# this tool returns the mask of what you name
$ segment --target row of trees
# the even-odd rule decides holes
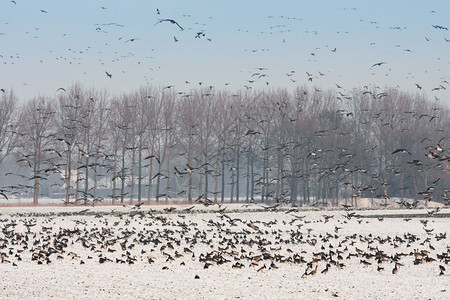
[[[32,195],[35,205],[44,190],[49,194],[58,194],[66,203],[77,202],[89,203],[110,198],[112,202],[166,200],[180,198],[189,200],[287,202],[294,204],[338,203],[339,199],[355,199],[359,197],[431,199],[446,200],[449,185],[448,154],[450,119],[449,110],[435,101],[429,101],[422,95],[411,95],[392,88],[381,91],[378,87],[331,91],[309,90],[303,86],[291,91],[283,89],[237,91],[217,90],[213,87],[200,88],[186,93],[177,92],[172,88],[145,87],[137,91],[119,96],[110,96],[107,91],[92,90],[77,84],[66,90],[60,89],[54,98],[40,96],[20,104],[12,91],[2,92],[0,103],[0,177],[0,189],[6,197],[24,197]]]

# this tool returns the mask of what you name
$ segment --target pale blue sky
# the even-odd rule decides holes
[[[244,85],[257,87],[285,87],[291,89],[298,85],[315,86],[324,89],[338,84],[348,89],[371,84],[397,86],[406,91],[425,93],[433,100],[435,96],[450,105],[450,64],[450,31],[432,27],[436,25],[450,28],[450,1],[219,1],[48,1],[2,0],[0,4],[0,87],[14,90],[22,100],[42,94],[53,96],[59,87],[67,87],[76,82],[101,89],[105,88],[116,94],[132,91],[146,84],[157,86],[174,85],[177,91],[187,91],[198,86],[198,82],[232,90],[244,88]],[[158,19],[175,19],[185,30],[181,31],[176,25],[166,22],[155,25]],[[194,38],[202,30],[206,36]],[[376,62],[387,62],[380,66],[372,67]],[[267,75],[258,79],[253,73]],[[307,72],[312,74],[313,80],[309,82]],[[105,71],[112,73],[112,79],[107,77]],[[268,70],[257,71],[258,66]],[[420,91],[415,83],[423,87]]]

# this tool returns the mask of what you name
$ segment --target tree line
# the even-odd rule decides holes
[[[67,89],[59,89],[53,97],[39,96],[23,102],[19,101],[12,90],[2,91],[0,103],[0,191],[4,197],[32,197],[35,205],[42,195],[57,195],[66,203],[92,204],[101,201],[109,201],[113,203],[163,201],[178,199],[205,203],[224,202],[275,202],[296,205],[337,205],[342,198],[353,203],[358,197],[389,199],[395,197],[402,199],[448,201],[450,177],[448,152],[450,120],[449,109],[437,100],[428,100],[425,95],[407,93],[395,88],[364,87],[347,90],[341,89],[324,91],[299,86],[294,90],[281,89],[241,90],[237,91],[219,90],[211,86],[178,93],[172,86],[161,88],[149,86],[121,95],[111,95],[106,91],[75,84]]]

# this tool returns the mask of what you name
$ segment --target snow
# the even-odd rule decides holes
[[[120,299],[343,299],[450,299],[450,265],[437,259],[438,254],[450,253],[450,244],[447,238],[436,239],[450,229],[449,208],[443,208],[432,217],[425,217],[427,210],[356,210],[362,218],[353,217],[348,220],[346,211],[301,210],[293,213],[260,211],[225,212],[227,218],[217,212],[217,206],[207,207],[196,205],[191,214],[182,211],[186,206],[176,206],[176,211],[168,214],[162,210],[168,206],[143,206],[139,209],[132,206],[110,206],[92,207],[81,215],[76,214],[87,207],[0,207],[0,245],[6,245],[0,252],[5,263],[0,264],[0,298],[5,299]],[[311,265],[318,265],[318,274],[302,276],[308,268],[306,263],[292,263],[275,260],[271,269],[271,259],[253,260],[244,257],[255,257],[263,253],[286,257],[301,256],[307,262],[312,262],[315,253],[339,250],[343,252],[343,260],[333,259],[345,265],[341,270],[333,264],[325,275],[320,272],[327,266],[324,259]],[[49,263],[39,264],[30,258],[40,245],[45,250],[45,243],[54,248],[55,233],[77,229],[81,231],[69,236],[64,252],[51,254]],[[395,264],[389,259],[379,265],[374,257],[360,255],[347,258],[349,253],[357,255],[359,249],[367,253],[375,253],[376,249],[384,251],[389,257],[402,252],[409,255],[400,256],[398,274],[391,274]],[[223,257],[231,261],[221,264],[212,263],[206,270],[200,256],[212,251],[226,251]],[[13,244],[11,237],[5,235],[7,231],[29,236],[28,248],[19,253],[25,244]],[[431,251],[428,256],[437,260],[414,265],[414,249]],[[418,239],[408,243],[393,239],[397,236],[405,241],[405,234],[415,235]],[[160,244],[138,242],[142,238],[159,238]],[[243,210],[243,206],[229,204],[226,211]],[[133,264],[117,263],[115,259],[127,261],[127,256],[136,259]],[[99,257],[108,257],[112,262],[99,263]],[[242,269],[231,268],[237,261],[244,265]],[[117,242],[105,247],[105,241],[113,241],[117,237]],[[440,276],[439,264],[445,267],[444,275]],[[81,244],[83,239],[90,245],[88,249]],[[195,244],[187,242],[186,238],[198,240]],[[195,254],[195,258],[183,248],[189,248]],[[127,240],[125,251],[119,244]],[[372,265],[364,266],[360,260],[368,261]],[[409,220],[404,216],[421,214]],[[262,210],[256,205],[245,208]],[[168,253],[175,260],[166,262],[168,257]],[[291,239],[294,232],[302,236]],[[331,216],[326,223],[323,215]],[[176,252],[184,256],[175,259]],[[377,265],[385,269],[377,272]],[[31,215],[36,213],[47,214],[43,216]],[[149,209],[157,210],[149,215]],[[428,234],[424,229],[434,230]],[[154,263],[147,262],[150,256]],[[8,227],[12,222],[18,225]],[[252,244],[243,241],[257,241]]]

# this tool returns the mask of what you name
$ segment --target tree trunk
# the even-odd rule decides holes
[[[170,149],[168,154],[167,161],[167,174],[166,193],[165,198],[166,204],[169,200],[170,196],[170,190],[171,182],[170,184],[171,176],[171,171],[170,173],[171,167],[171,161],[172,153],[173,153],[172,149]]]
[[[249,203],[250,191],[250,151],[247,151],[247,156],[246,173],[246,203]]]
[[[117,147],[115,147],[114,152],[113,172],[112,191],[112,204],[115,204],[116,202],[116,193],[117,185],[116,181],[118,177],[117,167],[118,163],[118,151]]]
[[[209,197],[209,190],[208,192],[209,184],[209,169],[207,153],[205,152],[204,172],[205,180],[205,190],[204,188],[205,194],[205,198],[208,199]]]
[[[70,200],[71,182],[71,156],[72,152],[70,148],[70,146],[68,146],[67,152],[67,158],[65,172],[65,181],[66,189],[65,200],[65,204],[68,204]]]
[[[189,171],[188,174],[188,202],[191,203],[193,202],[192,196],[193,188],[193,175],[192,171]],[[188,143],[188,165],[191,166],[192,166],[192,134],[189,134]]]
[[[153,188],[152,184],[153,178],[153,158],[151,158],[150,160],[149,171],[148,186],[148,190],[147,199],[149,205],[151,201]],[[155,151],[155,137],[153,137],[152,140],[152,144],[151,148],[152,154],[153,155]]]
[[[199,177],[198,193],[199,195],[200,196],[203,190],[203,178],[202,174],[204,171],[203,161],[204,155],[204,145],[202,141],[202,143],[200,157],[200,165],[201,167],[199,171],[200,172]],[[202,195],[205,197],[206,197],[206,195]]]
[[[98,161],[99,155],[98,151],[97,151],[94,162],[94,170],[93,168],[94,176],[94,181],[93,198],[93,206],[95,202],[99,200],[97,198],[98,180]]]
[[[276,194],[276,199],[280,200],[281,194],[281,173],[283,161],[282,157],[282,153],[279,149],[277,157],[277,164],[278,162],[277,169],[277,176],[276,187],[276,191],[275,196]]]
[[[222,154],[222,160],[221,164],[222,168],[221,181],[222,186],[221,189],[221,202],[224,203],[225,193],[225,159],[225,155],[223,151]]]
[[[234,182],[236,182],[236,202],[239,203],[240,199],[240,149],[239,140],[238,142],[236,154],[236,178]]]
[[[40,152],[38,149],[36,152],[35,150],[35,155],[34,174],[34,182],[33,201],[33,205],[36,206],[38,205],[39,194],[40,188]]]
[[[293,206],[297,205],[298,199],[297,172],[298,174],[296,159],[297,159],[295,154],[293,154],[291,160],[291,173],[289,185],[290,185],[291,193],[290,199],[292,203]]]
[[[133,144],[132,156],[131,167],[131,171],[130,169],[131,174],[131,178],[130,197],[130,204],[133,204],[134,200],[135,179],[135,167],[136,161],[135,163],[136,157],[136,151],[134,143]]]
[[[160,192],[161,173],[162,171],[162,161],[158,166],[157,180],[156,187],[156,201],[159,202]]]
[[[262,177],[261,196],[261,202],[264,203],[267,201],[268,195],[267,197],[268,191],[268,179],[267,181],[268,173],[268,155],[266,151],[264,154],[263,164]]]
[[[234,197],[233,199],[234,194],[235,180],[235,169],[236,168],[232,167],[231,172],[231,184],[230,191],[231,189],[230,194],[230,203],[233,203],[234,201]]]
[[[219,168],[219,157],[217,154],[216,160],[214,173],[215,175],[214,181],[215,179],[214,197],[214,201],[217,202],[217,196],[219,192],[219,177],[220,173]]]
[[[138,203],[141,203],[142,199],[142,137],[140,134],[139,139],[138,160]]]
[[[122,205],[124,201],[125,189],[125,152],[126,154],[125,147],[125,143],[122,148],[121,167],[121,177],[120,175],[121,181],[121,190],[120,201]]]
[[[153,159],[150,160],[149,169],[148,185],[148,189],[147,200],[149,204],[150,204],[152,196],[153,184],[152,186],[153,178]]]
[[[77,167],[76,166],[77,173],[75,197],[75,202],[78,204],[80,200],[79,194],[80,192],[81,173],[81,168],[80,168],[82,161],[82,157],[81,152],[80,150],[78,154]]]
[[[88,199],[88,183],[89,165],[89,157],[87,154],[85,165],[86,163],[85,172],[85,179],[84,196],[84,203],[86,206]]]
[[[254,157],[251,147],[250,149],[250,170],[251,176],[250,174],[251,180],[250,190],[251,200],[254,200],[254,196],[255,182],[254,163]]]

